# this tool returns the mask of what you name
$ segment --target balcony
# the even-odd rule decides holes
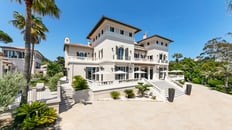
[[[112,60],[102,58],[102,59],[95,58],[91,57],[87,57],[73,56],[68,56],[67,58],[69,63],[70,62],[75,62],[82,63],[80,62],[87,63],[94,63],[109,62],[113,62],[128,63],[132,63],[147,64],[162,64],[167,65],[168,63],[168,61],[166,60],[157,60],[145,58],[136,58],[126,57],[122,57],[125,59],[118,58],[120,59],[110,59]]]

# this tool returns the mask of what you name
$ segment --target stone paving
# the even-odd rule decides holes
[[[232,96],[215,91],[209,89],[200,85],[193,85],[192,93],[191,96],[181,96],[175,99],[173,103],[156,102],[144,101],[135,101],[131,100],[121,101],[123,100],[115,101],[116,100],[108,101],[95,101],[90,105],[76,104],[70,109],[61,113],[60,116],[61,120],[60,124],[60,128],[63,130],[119,130],[232,130],[232,110],[231,112],[232,104]]]

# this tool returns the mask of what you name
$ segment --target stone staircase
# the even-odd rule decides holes
[[[158,81],[153,81],[152,83],[154,84],[159,88],[163,90],[165,90],[165,96],[168,97],[168,89],[170,88],[174,88],[175,90],[175,97],[181,96],[184,95],[184,91],[183,93],[179,88],[178,90],[177,86],[175,86],[172,84],[171,84],[164,80],[160,80]]]
[[[69,87],[66,85],[61,85],[61,99],[60,108],[60,112],[62,112],[66,111],[72,107],[75,103],[74,99],[72,98],[73,96],[73,89]]]

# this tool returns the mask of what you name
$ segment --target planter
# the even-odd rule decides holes
[[[83,101],[89,101],[93,100],[93,93],[91,89],[86,89],[84,90],[74,91],[73,98],[75,102],[75,103],[79,103]]]
[[[168,100],[169,102],[173,102],[174,101],[175,93],[175,89],[173,88],[169,88],[168,91]]]
[[[191,84],[187,84],[186,87],[185,93],[186,95],[190,95],[191,93],[192,85]]]

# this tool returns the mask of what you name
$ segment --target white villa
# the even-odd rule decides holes
[[[24,53],[25,49],[22,47],[3,46],[0,46],[1,51],[0,52],[0,77],[6,73],[7,72],[23,72],[24,68],[23,69],[24,63]],[[32,72],[30,73],[34,74],[40,72],[41,72],[41,66],[43,55],[37,50],[34,51],[34,52],[32,68]]]
[[[138,28],[107,17],[103,16],[97,23],[90,32],[87,37],[88,41],[89,39],[88,45],[82,44],[71,43],[69,38],[66,37],[64,42],[65,62],[65,66],[67,70],[67,77],[70,83],[72,82],[72,77],[76,75],[80,75],[88,80],[88,81],[93,83],[96,82],[103,84],[111,84],[123,81],[134,81],[138,79],[145,78],[149,80],[165,79],[167,74],[168,66],[168,48],[169,44],[174,41],[159,35],[153,35],[148,37],[147,34],[144,34],[142,39],[136,42],[135,41],[135,34],[141,30]]]

